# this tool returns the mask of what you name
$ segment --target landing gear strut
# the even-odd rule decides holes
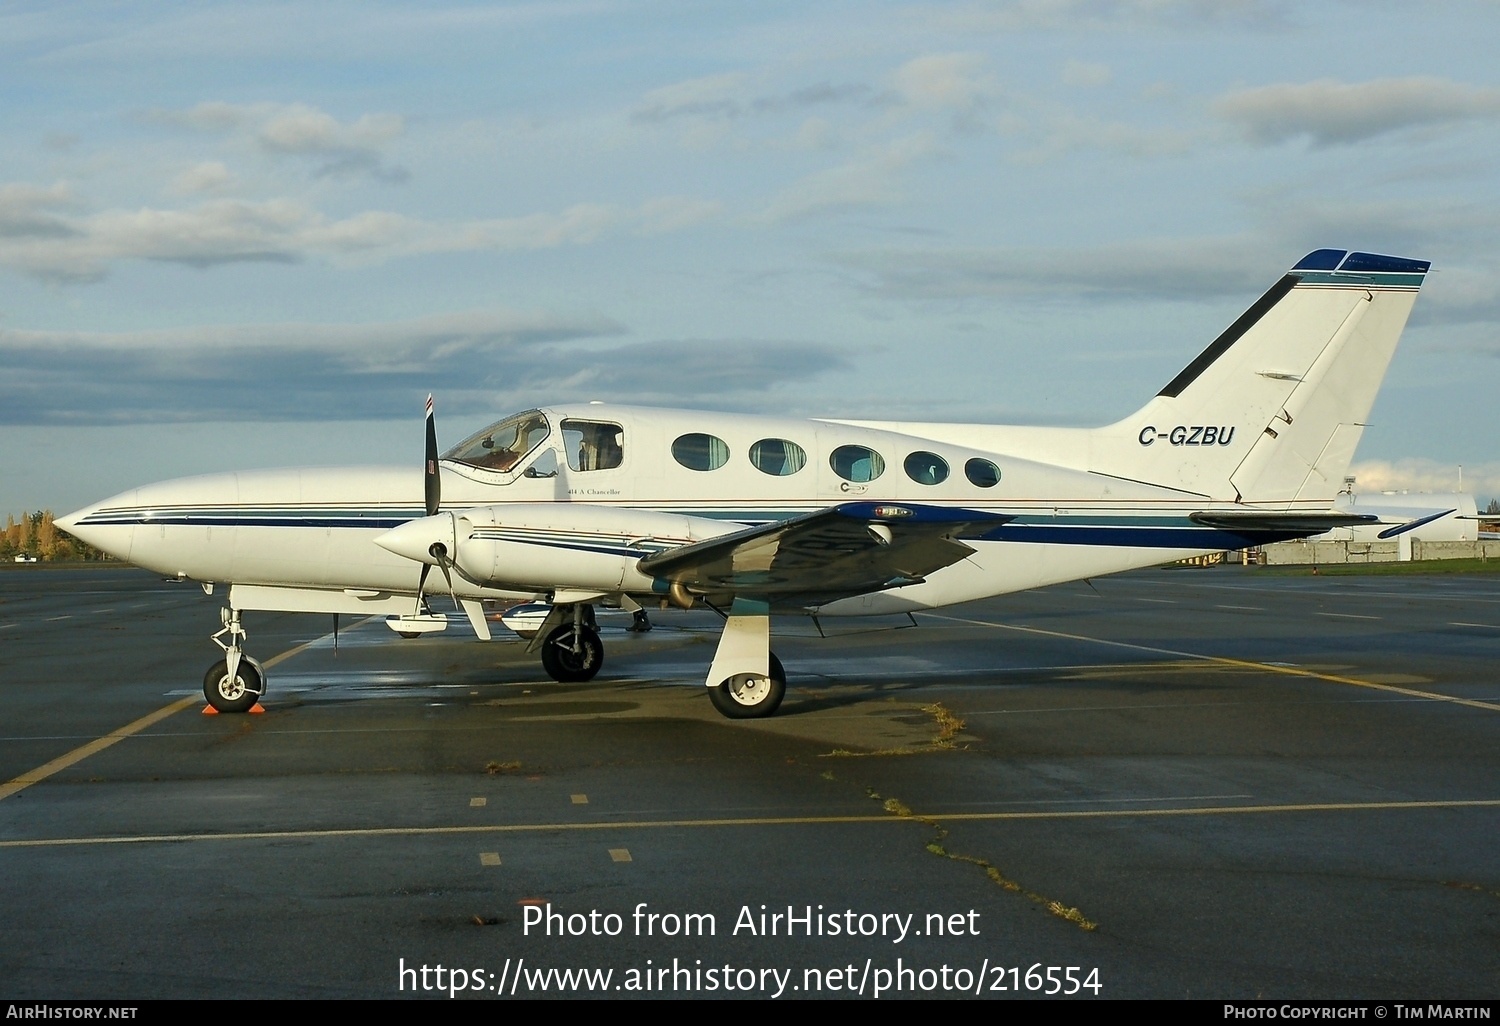
[[[541,644],[541,656],[543,667],[554,680],[564,683],[584,682],[592,679],[602,666],[604,655],[603,645],[596,627],[592,605],[576,604],[571,607],[571,622],[556,626],[547,633]]]
[[[243,654],[243,642],[248,636],[240,621],[240,612],[236,609],[221,609],[222,629],[211,638],[225,653],[225,657],[212,664],[207,670],[204,680],[204,695],[209,704],[220,713],[241,713],[249,711],[265,692],[265,673],[259,662]],[[221,640],[227,634],[228,642]]]

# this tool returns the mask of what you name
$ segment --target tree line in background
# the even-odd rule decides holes
[[[0,561],[10,562],[20,555],[30,556],[40,561],[98,561],[112,558],[97,549],[71,537],[54,525],[52,511],[44,510],[22,515],[18,521],[14,515],[7,515],[4,533],[0,538]]]

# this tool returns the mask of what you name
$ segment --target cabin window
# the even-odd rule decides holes
[[[558,458],[555,449],[547,448],[540,453],[524,471],[523,476],[527,478],[552,478],[557,476],[558,470]]]
[[[564,420],[561,425],[569,467],[574,471],[586,472],[618,468],[623,463],[623,430],[618,424],[575,420]]]
[[[949,475],[949,466],[942,457],[930,452],[918,451],[910,454],[905,458],[903,466],[908,477],[919,484],[928,485],[936,485],[946,480]]]
[[[885,468],[885,463],[881,455],[868,447],[856,445],[843,445],[834,450],[830,457],[830,465],[837,475],[847,481],[861,483],[872,481],[881,476]]]
[[[1001,471],[993,462],[978,458],[974,458],[967,461],[965,465],[965,475],[972,484],[982,488],[994,487],[1001,479]]]
[[[675,460],[687,469],[698,471],[710,471],[718,469],[727,463],[729,456],[729,449],[727,443],[713,435],[701,433],[690,433],[678,437],[672,444],[671,451]]]
[[[468,438],[443,454],[442,458],[484,469],[503,472],[510,471],[549,436],[550,428],[546,418],[538,411],[533,410],[510,417]]]
[[[806,462],[806,451],[795,442],[783,439],[763,439],[756,442],[750,447],[749,454],[752,464],[763,473],[774,476],[789,476],[801,470]]]

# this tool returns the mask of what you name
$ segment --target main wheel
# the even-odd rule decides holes
[[[597,631],[587,626],[577,628],[577,649],[574,648],[575,628],[571,625],[561,625],[551,630],[541,647],[542,664],[547,673],[556,681],[565,683],[582,682],[592,679],[603,665],[604,649]]]
[[[785,672],[778,658],[772,652],[769,657],[769,676],[763,677],[750,674],[736,675],[709,689],[710,697],[716,709],[726,717],[735,719],[764,717],[772,715],[780,705],[785,693]]]
[[[204,680],[204,695],[209,704],[220,713],[243,713],[251,709],[264,691],[263,675],[257,664],[242,655],[236,676],[231,680],[228,672],[227,659],[220,659],[208,668]]]

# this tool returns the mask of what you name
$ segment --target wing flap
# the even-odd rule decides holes
[[[959,538],[970,532],[981,533],[1013,518],[971,510],[913,504],[859,502],[842,504],[779,523],[756,527],[644,557],[636,566],[643,574],[684,586],[691,592],[816,603],[917,583],[931,573],[962,560],[975,550]]]

